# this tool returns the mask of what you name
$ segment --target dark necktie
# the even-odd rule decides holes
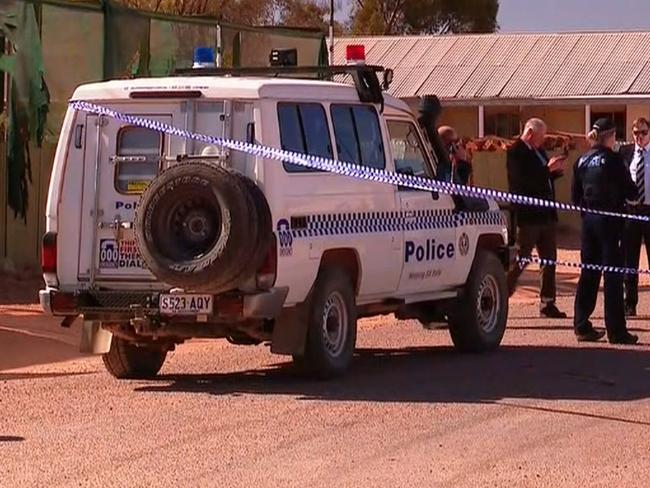
[[[644,151],[641,147],[637,150],[638,158],[636,172],[636,184],[638,192],[639,204],[645,204],[645,164]]]

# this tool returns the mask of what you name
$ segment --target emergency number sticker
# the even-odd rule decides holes
[[[278,238],[280,246],[280,250],[279,255],[282,257],[287,257],[292,255],[293,251],[293,238],[291,233],[290,224],[287,219],[280,219],[277,224],[277,230]]]
[[[118,241],[114,239],[101,239],[99,253],[99,269],[140,269],[145,267],[140,257],[134,240],[124,240]]]
[[[99,249],[99,269],[117,269],[119,262],[119,251],[117,241],[114,239],[101,239]]]

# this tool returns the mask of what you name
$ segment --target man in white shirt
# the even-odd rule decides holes
[[[632,125],[633,134],[635,143],[621,148],[620,154],[628,165],[632,179],[636,184],[639,198],[633,202],[628,202],[628,213],[650,216],[650,122],[645,118],[637,118]],[[625,264],[627,268],[638,269],[642,242],[645,243],[646,253],[650,262],[650,223],[637,220],[627,219],[625,227],[624,247],[625,251]],[[635,316],[638,299],[638,274],[627,274],[624,281],[625,289],[625,306],[626,316]]]

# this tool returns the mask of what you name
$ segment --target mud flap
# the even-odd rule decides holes
[[[292,308],[284,309],[280,315],[275,320],[272,337],[271,346],[271,352],[276,354],[293,355],[300,356],[304,354],[308,324],[308,312],[309,308],[306,303]]]
[[[101,327],[101,322],[93,321],[83,321],[80,347],[80,352],[86,354],[94,354],[98,355],[108,353],[110,349],[113,334]]]

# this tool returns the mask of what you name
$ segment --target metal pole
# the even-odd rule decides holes
[[[217,25],[217,40],[216,65],[217,68],[221,68],[223,65],[223,59],[222,32],[221,25],[219,22]]]
[[[329,33],[329,64],[333,66],[334,60],[334,0],[330,0],[330,10]]]

